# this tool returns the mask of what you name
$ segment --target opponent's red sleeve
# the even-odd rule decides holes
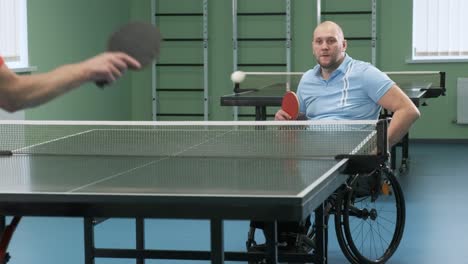
[[[0,67],[3,66],[4,62],[4,60],[0,55]]]

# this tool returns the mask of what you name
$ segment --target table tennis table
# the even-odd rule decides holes
[[[238,83],[234,88],[234,93],[223,96],[220,99],[221,106],[255,107],[255,120],[267,120],[267,107],[277,107],[281,106],[282,99],[286,91],[286,87],[290,87],[294,92],[297,88],[298,82],[294,83],[269,83],[261,87],[249,87],[241,89]],[[445,72],[420,72],[403,72],[404,76],[399,72],[389,72],[387,73],[408,96],[417,107],[428,105],[425,101],[429,98],[435,98],[445,94]],[[391,168],[395,170],[396,164],[396,147],[401,147],[402,157],[400,171],[404,172],[408,166],[409,150],[409,136],[407,133],[399,144],[394,147],[391,152]],[[393,116],[384,110],[381,117],[383,118]],[[426,79],[428,75],[435,75],[430,80]],[[417,75],[425,75],[420,81]]]
[[[242,261],[266,258],[272,263],[301,259],[316,263],[327,263],[327,228],[324,222],[324,201],[347,181],[351,155],[375,153],[376,149],[384,148],[386,140],[382,122],[372,121],[323,122],[311,121],[278,122],[274,121],[202,122],[90,122],[42,121],[0,121],[0,216],[63,216],[84,218],[85,264],[92,264],[96,258],[135,258],[139,264],[145,259],[182,259],[209,260],[213,263],[222,263],[226,260]],[[238,219],[267,221],[266,229],[276,234],[277,221],[301,221],[314,211],[317,231],[315,254],[289,255],[278,251],[276,237],[267,239],[267,253],[225,252],[223,245],[223,220]],[[144,218],[210,219],[211,251],[148,250],[144,248]],[[112,217],[136,218],[137,244],[136,249],[101,249],[94,246],[94,225],[101,220]],[[341,158],[336,158],[336,154],[347,154]]]

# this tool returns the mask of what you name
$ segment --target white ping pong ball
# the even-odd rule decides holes
[[[232,82],[236,83],[240,83],[243,82],[246,76],[245,72],[241,71],[236,71],[231,74],[231,78]]]

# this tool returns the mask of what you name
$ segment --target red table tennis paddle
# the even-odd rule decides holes
[[[288,91],[283,97],[281,106],[282,110],[289,114],[291,117],[291,119],[295,120],[298,118],[299,112],[299,101],[297,96],[294,92],[290,91]]]
[[[141,22],[132,22],[122,26],[109,37],[107,45],[107,51],[116,51],[123,52],[133,57],[140,63],[143,68],[149,65],[154,59],[158,57],[160,49],[161,36],[157,27],[149,23]],[[104,81],[99,81],[96,83],[100,88],[108,83]]]

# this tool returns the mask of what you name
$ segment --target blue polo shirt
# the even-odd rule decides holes
[[[363,120],[374,120],[378,118],[381,108],[378,102],[383,95],[394,85],[394,82],[384,73],[379,70],[369,63],[353,59],[346,54],[343,63],[333,72],[327,81],[322,78],[319,65],[308,71],[301,78],[297,91],[300,104],[300,112],[305,113],[308,119]]]

